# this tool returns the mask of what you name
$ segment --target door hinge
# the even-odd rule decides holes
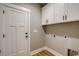
[[[3,10],[3,14],[5,14],[5,10]]]
[[[5,34],[3,34],[3,38],[5,38]]]

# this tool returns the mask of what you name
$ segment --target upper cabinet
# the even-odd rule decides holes
[[[68,4],[67,5],[67,20],[70,21],[74,21],[79,20],[79,3],[70,3]]]
[[[48,4],[42,8],[42,25],[50,24],[53,23],[54,17],[54,4],[50,4],[52,3]]]
[[[43,7],[42,10],[42,25],[54,24],[59,23],[70,22],[74,21],[78,21],[79,19],[79,4],[77,3],[51,3],[53,4],[48,4]]]
[[[45,5],[42,9],[42,25],[46,25],[47,21],[46,23],[47,12],[47,9]]]
[[[54,18],[55,16],[55,23],[63,22],[64,18],[64,3],[59,4],[61,3],[55,3],[55,9],[54,7],[55,13],[54,11],[55,15]],[[50,11],[49,10],[49,12],[50,12]]]

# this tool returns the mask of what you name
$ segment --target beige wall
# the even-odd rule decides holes
[[[45,30],[47,35],[48,33],[53,34],[52,37],[50,36],[49,35],[45,41],[45,45],[50,48],[51,48],[60,53],[64,55],[67,55],[67,49],[69,48],[76,51],[79,51],[79,22],[71,22],[73,23],[68,23],[58,24],[46,26]],[[64,35],[68,36],[67,37],[65,40]],[[53,36],[55,33],[56,37],[54,38]]]
[[[30,19],[31,19],[30,26],[31,32],[30,30],[31,33],[30,46],[31,51],[39,48],[44,46],[45,45],[44,41],[44,37],[43,39],[44,35],[41,25],[41,9],[39,4],[34,4],[36,3],[32,4],[34,3],[24,3],[26,4],[22,3],[23,4],[19,3],[21,4],[16,4],[22,6],[31,10]],[[33,30],[37,30],[39,32],[33,32]]]
[[[51,33],[61,36],[66,35],[70,37],[77,38],[79,38],[79,22],[73,22],[69,23],[65,23],[52,25],[47,26],[45,30],[46,30],[46,33],[50,33],[53,34]]]

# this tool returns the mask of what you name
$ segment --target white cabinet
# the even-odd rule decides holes
[[[46,23],[47,12],[46,11],[46,7],[45,5],[42,9],[42,25],[45,25]]]
[[[54,4],[48,4],[42,8],[42,25],[50,24],[53,23],[54,17]]]
[[[79,20],[79,3],[68,3],[67,6],[67,20],[70,21],[74,21]]]
[[[64,3],[53,3],[45,5],[42,9],[42,25],[54,24],[55,23],[63,22],[64,18],[65,18],[64,15]]]
[[[54,19],[54,4],[50,3],[52,4],[48,4],[47,7],[47,15],[46,19],[48,20],[48,24],[49,24],[53,23]]]
[[[65,3],[64,6],[60,8],[61,10],[62,11],[61,13],[59,13],[61,15],[62,12],[63,12],[64,19],[63,22],[72,22],[72,21],[78,21],[79,20],[79,16],[78,16],[79,15],[79,3]],[[60,5],[62,5],[61,3]],[[57,10],[54,10],[57,11]],[[55,12],[56,15],[56,12]],[[63,10],[64,10],[64,11]]]
[[[55,9],[54,7],[55,11],[55,23],[58,23],[63,22],[64,18],[64,3],[55,3]]]
[[[54,24],[67,22],[78,21],[79,21],[79,4],[77,3],[57,3],[53,4],[48,4],[42,8],[42,25]]]

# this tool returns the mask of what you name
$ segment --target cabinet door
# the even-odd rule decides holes
[[[46,21],[47,13],[47,5],[43,7],[42,10],[42,25],[46,25]]]
[[[63,22],[64,18],[64,3],[55,3],[55,23],[58,23]]]
[[[52,24],[54,21],[54,4],[51,3],[46,5],[42,8],[42,25],[48,24]]]
[[[54,23],[54,4],[52,3],[48,4],[47,5],[47,15],[46,20],[48,20],[48,24],[50,24]]]
[[[67,3],[68,12],[67,13],[68,21],[74,21],[79,20],[79,3],[69,3],[68,5]]]

